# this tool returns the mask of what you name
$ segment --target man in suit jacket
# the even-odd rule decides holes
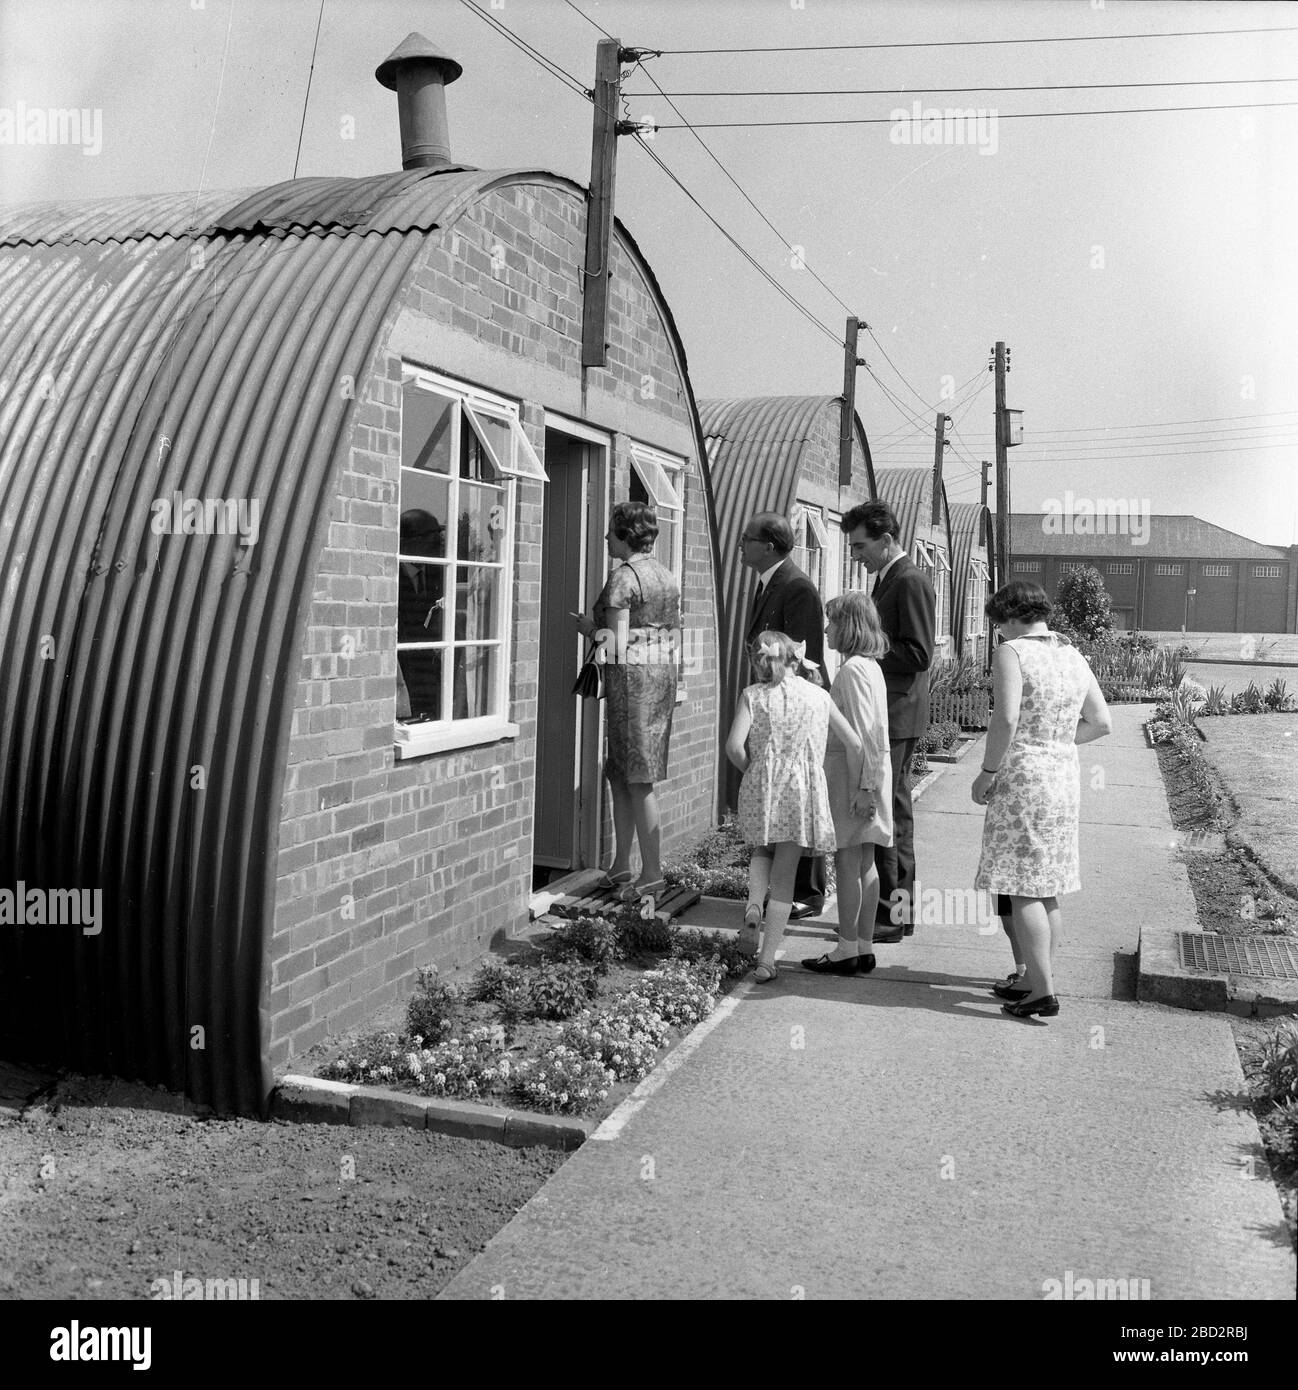
[[[879,661],[887,689],[893,792],[894,846],[876,848],[880,893],[875,942],[894,943],[914,933],[912,902],[915,880],[912,800],[908,772],[915,745],[929,724],[929,669],[934,647],[936,600],[932,582],[908,557],[899,542],[900,527],[889,505],[878,500],[853,507],[842,517],[841,528],[848,537],[853,559],[864,563],[869,572],[878,576],[872,596],[892,650]]]
[[[761,631],[781,631],[797,642],[806,642],[805,660],[816,663],[816,671],[802,673],[824,686],[824,612],[820,594],[808,576],[789,558],[795,542],[789,520],[778,513],[766,512],[749,517],[740,538],[742,564],[756,573],[759,581],[749,609],[744,648],[750,649]],[[795,919],[819,914],[823,909],[826,878],[823,856],[807,856],[800,860],[794,888],[795,903],[790,916]]]

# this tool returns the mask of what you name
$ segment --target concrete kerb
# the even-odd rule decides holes
[[[1137,1000],[1190,1010],[1223,1012],[1243,1017],[1264,1018],[1298,1014],[1298,981],[1271,980],[1253,976],[1207,974],[1186,969],[1180,962],[1175,930],[1144,924],[1140,934],[1137,985]]]
[[[277,1083],[271,1099],[271,1118],[293,1122],[344,1124],[354,1126],[381,1126],[425,1129],[458,1137],[484,1139],[514,1147],[541,1146],[565,1150],[575,1149],[585,1142],[595,1127],[593,1121],[497,1109],[467,1101],[427,1098],[400,1091],[288,1074]]]

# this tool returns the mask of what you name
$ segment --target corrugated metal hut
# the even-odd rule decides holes
[[[969,656],[974,662],[985,663],[989,654],[990,627],[984,609],[987,597],[997,588],[993,575],[995,549],[992,514],[987,507],[978,502],[957,502],[949,506],[952,553],[952,630],[956,654]]]
[[[0,928],[0,1053],[162,1083],[221,1113],[262,1111],[277,1065],[405,992],[416,965],[465,963],[526,918],[535,876],[595,862],[602,848],[599,710],[570,694],[582,646],[566,611],[585,607],[603,580],[608,507],[628,494],[654,498],[665,521],[658,552],[681,576],[687,633],[716,631],[715,536],[706,459],[680,338],[654,275],[624,227],[612,237],[608,369],[581,368],[585,189],[547,170],[472,170],[416,148],[430,113],[401,95],[404,171],[367,178],[304,178],[254,190],[33,206],[0,213],[0,654],[0,886],[101,893],[95,929],[26,923]],[[694,642],[682,685],[663,804],[667,842],[712,824],[716,795],[719,669],[710,643]],[[409,71],[453,81],[460,67],[414,35],[376,74],[390,86]]]
[[[876,475],[879,499],[890,504],[898,519],[901,531],[900,542],[911,558],[928,576],[934,587],[936,603],[934,661],[952,654],[952,567],[951,520],[944,483],[939,489],[936,509],[934,505],[934,471],[930,468],[880,469]]]
[[[723,708],[730,712],[748,679],[743,637],[755,576],[741,565],[738,539],[749,516],[767,510],[788,516],[795,530],[794,560],[819,586],[826,601],[861,580],[860,566],[852,564],[839,525],[845,510],[874,496],[874,474],[868,441],[859,416],[853,416],[851,481],[840,487],[839,443],[844,399],[833,395],[700,399],[699,410],[712,472],[719,540],[722,619]],[[727,770],[729,798],[737,794],[738,778]]]

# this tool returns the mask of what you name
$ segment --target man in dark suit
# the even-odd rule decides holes
[[[887,689],[893,793],[894,845],[875,849],[880,889],[875,943],[895,943],[914,933],[912,902],[915,880],[912,797],[908,774],[916,743],[929,724],[929,669],[934,647],[936,600],[932,582],[908,557],[899,542],[900,527],[889,505],[876,500],[850,508],[840,524],[850,543],[852,557],[878,576],[872,596],[892,650],[879,661]]]
[[[749,650],[762,631],[777,631],[806,644],[804,660],[815,663],[814,672],[803,668],[803,674],[824,686],[824,613],[820,594],[808,576],[789,558],[794,546],[793,530],[787,518],[775,512],[759,513],[749,518],[740,537],[742,563],[757,574],[758,584],[750,606],[745,634],[745,647]],[[821,914],[826,880],[823,856],[807,856],[800,859],[794,889],[794,905],[790,916],[795,919]]]

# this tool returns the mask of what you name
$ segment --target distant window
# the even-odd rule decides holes
[[[1282,573],[1281,565],[1255,564],[1252,569],[1253,576],[1257,578],[1280,578]]]
[[[1134,566],[1133,562],[1116,562],[1107,564],[1107,570],[1109,574],[1126,575],[1134,574]]]
[[[1085,562],[1069,561],[1062,561],[1059,567],[1060,571],[1065,573],[1077,571],[1085,567]]]
[[[1180,563],[1156,563],[1155,568],[1155,573],[1156,577],[1167,577],[1184,575],[1184,566]]]
[[[949,599],[951,572],[946,553],[940,549],[935,549],[936,568],[933,578],[935,594],[936,612],[935,637],[939,642],[950,635],[950,604]]]
[[[1202,566],[1202,573],[1203,577],[1229,577],[1233,572],[1233,566],[1229,564],[1216,564],[1204,563]]]
[[[1013,563],[1014,572],[1020,574],[1028,574],[1039,573],[1042,568],[1042,563],[1038,560],[1015,560]]]

